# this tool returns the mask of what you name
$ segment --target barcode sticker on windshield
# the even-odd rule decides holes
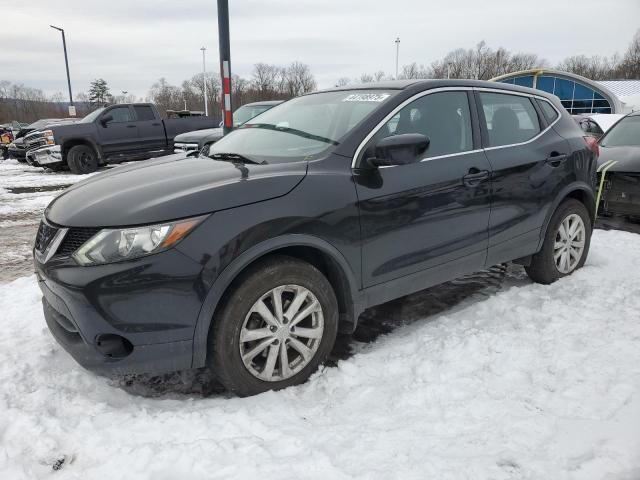
[[[378,94],[370,93],[366,94],[362,93],[363,94],[351,94],[346,97],[341,101],[346,102],[382,102],[391,95],[384,93],[382,94]]]

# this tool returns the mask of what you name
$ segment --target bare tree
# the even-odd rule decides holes
[[[316,82],[310,70],[308,65],[298,61],[294,61],[287,67],[286,74],[286,78],[287,94],[293,97],[316,90]]]
[[[263,95],[275,94],[278,90],[278,82],[281,71],[278,66],[264,63],[259,63],[254,65],[251,83],[252,83],[252,87]]]

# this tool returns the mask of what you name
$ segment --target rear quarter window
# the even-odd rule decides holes
[[[538,103],[542,111],[544,116],[549,124],[553,123],[557,119],[559,115],[555,108],[547,101],[538,99]]]

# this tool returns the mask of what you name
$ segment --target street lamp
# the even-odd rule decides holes
[[[204,96],[204,100],[205,116],[208,116],[207,95],[206,74],[205,57],[205,53],[206,49],[207,48],[203,47],[200,49],[202,52],[203,70],[203,74]]]
[[[69,99],[70,103],[69,108],[69,116],[75,116],[75,108],[73,105],[72,92],[70,78],[68,60],[67,50],[66,45],[66,41],[64,29],[56,26],[50,25],[50,27],[61,32],[62,36],[63,46],[65,59],[65,63],[67,76],[69,95]]]
[[[395,41],[396,47],[396,66],[395,71],[396,69],[395,76],[396,81],[398,78],[398,71],[399,51],[400,39],[398,36]]]

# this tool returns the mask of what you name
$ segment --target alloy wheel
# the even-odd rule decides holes
[[[561,223],[556,234],[554,246],[554,260],[557,270],[563,274],[569,274],[577,267],[582,257],[585,248],[586,232],[585,226],[581,217],[576,214],[569,214]]]
[[[324,318],[322,306],[313,293],[306,288],[298,285],[283,285],[272,289],[263,295],[253,305],[246,316],[241,329],[239,341],[240,354],[244,365],[252,375],[264,381],[273,382],[288,379],[304,369],[314,357],[322,340],[324,328]]]

